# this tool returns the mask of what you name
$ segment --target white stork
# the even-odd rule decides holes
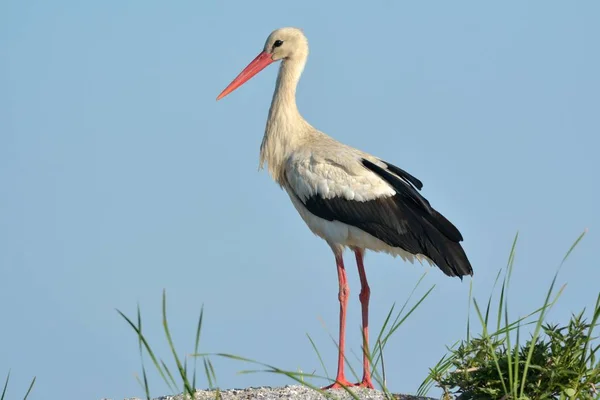
[[[293,204],[312,232],[325,240],[334,252],[338,272],[340,310],[339,349],[336,382],[325,389],[353,385],[344,376],[345,321],[349,291],[343,259],[343,251],[348,246],[355,254],[361,285],[360,299],[362,311],[363,343],[363,377],[358,386],[373,388],[368,354],[368,309],[370,292],[363,263],[365,250],[388,253],[413,262],[415,258],[437,265],[446,275],[462,277],[474,273],[460,242],[464,239],[458,229],[435,209],[418,191],[423,187],[419,180],[402,169],[371,155],[341,143],[311,126],[299,113],[295,97],[297,85],[304,68],[309,51],[307,39],[299,28],[282,28],[272,32],[267,39],[263,50],[223,91],[216,99],[221,99],[239,87],[271,63],[282,60],[260,150],[260,167],[266,162],[271,176],[288,194]]]

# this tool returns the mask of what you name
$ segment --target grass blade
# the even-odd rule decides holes
[[[162,378],[169,388],[173,392],[177,391],[171,384],[164,373],[157,359],[147,341],[138,327],[123,313],[119,309],[115,310],[119,313],[138,335],[139,338],[142,342],[152,361],[159,373]]]
[[[383,382],[382,386],[384,389],[387,388],[387,382],[386,377],[385,366],[384,355],[382,351],[381,356],[382,372],[382,376]]]
[[[492,347],[490,341],[490,337],[488,333],[487,326],[484,322],[484,319],[477,302],[474,298],[474,306],[477,314],[482,324],[483,331],[482,338],[486,338],[491,351],[494,362],[503,388],[505,393],[508,393],[506,383],[501,369],[498,360],[496,353]]]
[[[1,397],[0,395],[0,400],[4,400],[5,398],[6,391],[8,386],[8,384],[10,377],[10,369],[9,371],[6,378],[4,386],[2,393]]]
[[[373,367],[373,374],[378,378],[378,373],[375,368],[382,356],[383,350],[389,339],[394,333],[431,293],[435,287],[435,285],[433,285],[401,319],[402,313],[412,294],[423,278],[422,276],[409,296],[405,304],[398,313],[388,333],[381,340],[381,334],[378,336],[375,348],[374,354],[376,354],[374,361],[370,360]]]
[[[587,351],[590,346],[593,337],[592,335],[593,331],[597,325],[600,317],[600,294],[599,292],[596,302],[593,315],[590,324],[587,337],[582,354],[581,364],[581,368],[584,368],[587,362],[587,356],[586,358]],[[593,356],[595,352],[598,347],[590,351],[590,356]]]
[[[527,375],[534,349],[534,346],[539,336],[540,330],[546,314],[547,309],[545,306],[539,316],[534,333],[531,339],[531,343],[525,363],[523,373],[520,390],[520,396],[522,397],[524,392]],[[564,263],[575,248],[587,232],[587,228],[575,241],[567,252],[559,266],[555,274],[545,299],[544,306],[549,304],[558,275]],[[560,292],[562,292],[561,288]]]
[[[492,300],[494,292],[502,272],[501,268],[498,272],[496,277],[491,291],[490,294],[486,308],[485,320],[486,326],[489,322],[489,316],[491,305]],[[470,310],[471,304],[469,301],[469,316],[470,314]],[[471,279],[471,285],[473,281]],[[471,296],[469,296],[470,298],[471,300]]]
[[[315,352],[316,353],[320,363],[323,368],[328,379],[329,377],[329,375],[327,369],[321,356],[314,342],[311,337],[307,332],[306,335],[308,338]]]
[[[391,317],[396,304],[394,303],[391,308],[387,315],[385,320],[375,342],[376,344],[373,354],[378,354],[378,352],[382,349],[377,347],[382,345],[382,338],[386,328],[389,323]],[[416,290],[420,285],[424,278],[428,274],[425,271],[413,287],[407,298],[401,308],[392,324],[394,326],[405,309],[410,301]],[[378,361],[379,357],[377,357],[374,366],[375,367]]]
[[[173,376],[165,362],[161,359],[160,362],[165,372],[173,384],[175,388],[178,388],[178,386]]]
[[[218,384],[216,374],[212,363],[209,357],[208,360],[208,364],[210,372],[212,376],[212,379],[215,383],[216,388],[218,389]]]
[[[391,336],[403,323],[420,305],[429,295],[435,287],[433,284],[432,286],[418,301],[406,314],[401,320],[394,324],[388,333],[382,341],[382,346],[386,346],[385,345]],[[397,315],[400,316],[400,314]]]
[[[149,400],[151,400],[149,385],[146,372],[145,366],[142,363],[143,383],[138,380],[138,381],[144,390],[146,395],[146,399]]]
[[[502,310],[505,305],[505,296],[511,278],[514,265],[515,256],[516,252],[516,246],[518,239],[518,231],[513,241],[507,264],[507,268],[503,282],[501,290],[500,300],[498,305],[497,324],[497,330],[499,330],[501,325],[502,315]],[[487,326],[487,319],[486,324]]]
[[[517,388],[519,377],[520,356],[519,352],[520,346],[520,328],[517,328],[516,333],[516,339],[515,350],[516,348],[515,357],[515,369],[513,382],[511,384],[513,396],[516,398],[518,394],[518,386]]]
[[[467,320],[467,333],[466,331],[467,342],[470,341],[470,320],[471,308],[472,296],[473,284],[473,280],[470,280],[469,291],[468,299]],[[489,301],[488,303],[488,311],[489,309]]]
[[[207,378],[209,389],[212,390],[213,388],[212,378],[211,375],[208,364],[207,359],[208,358],[203,358],[203,362],[205,371],[205,374]]]
[[[203,320],[204,309],[204,305],[202,305],[198,322],[197,327],[196,336],[195,340],[194,353],[197,353],[198,351],[200,341],[202,324]],[[196,364],[197,359],[195,357],[194,362],[194,366],[193,379],[192,386],[195,390],[197,389],[196,384]]]
[[[143,346],[142,341],[140,338],[142,331],[142,325],[141,312],[140,307],[138,302],[137,311],[137,315],[138,327],[140,334],[138,337],[139,350],[143,376],[143,383],[139,381],[139,378],[137,379],[140,384],[144,390],[147,400],[151,400],[148,379],[147,381],[147,376],[145,366],[143,355]]]
[[[390,320],[394,310],[396,304],[394,303],[390,309],[386,317],[378,335],[375,343],[376,343],[375,347],[373,351],[373,354],[378,355],[381,350],[380,345],[381,347],[381,339]],[[373,367],[375,369],[377,365],[377,360]],[[378,360],[378,358],[375,359]]]
[[[505,337],[506,343],[507,353],[508,385],[510,392],[505,392],[505,396],[509,394],[514,395],[513,391],[514,383],[513,385],[515,376],[513,374],[514,370],[513,369],[512,350],[510,336],[510,332],[507,332]],[[504,309],[505,324],[507,325],[509,324],[508,313],[508,306],[506,303]],[[518,328],[517,333],[518,335]],[[494,352],[495,354],[495,349]]]
[[[36,377],[34,377],[24,397],[24,400],[27,400],[27,398],[29,395],[35,383],[36,379]]]
[[[189,395],[193,398],[194,392],[191,387],[188,380],[186,375],[185,370],[176,351],[170,332],[168,325],[166,309],[166,292],[164,289],[163,292],[162,308],[163,314],[163,325],[165,333],[167,340],[181,377],[183,381],[184,387],[184,392]]]
[[[449,357],[447,354],[443,356],[433,368],[430,368],[430,371],[428,375],[418,388],[417,392],[417,396],[427,396],[428,393],[434,385],[437,379],[448,371],[453,364],[453,362],[456,357],[453,353]],[[451,348],[457,344],[460,342],[456,342]]]

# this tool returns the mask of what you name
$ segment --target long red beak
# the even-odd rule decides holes
[[[273,62],[270,54],[264,51],[263,51],[225,88],[219,95],[216,100],[219,100],[235,90],[246,82],[267,66]]]

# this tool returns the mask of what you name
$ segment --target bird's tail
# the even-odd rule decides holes
[[[425,254],[447,275],[452,277],[456,276],[461,278],[467,275],[473,275],[473,269],[463,248],[459,242],[450,239],[438,231],[436,240],[431,240],[424,246],[429,254]]]

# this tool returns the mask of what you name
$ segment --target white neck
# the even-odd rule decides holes
[[[284,164],[288,157],[298,146],[302,138],[313,130],[300,114],[296,104],[296,88],[306,62],[306,57],[300,57],[296,59],[287,59],[282,61],[279,71],[276,86],[271,105],[260,151],[260,169],[267,161],[269,174],[282,186],[284,180]]]

